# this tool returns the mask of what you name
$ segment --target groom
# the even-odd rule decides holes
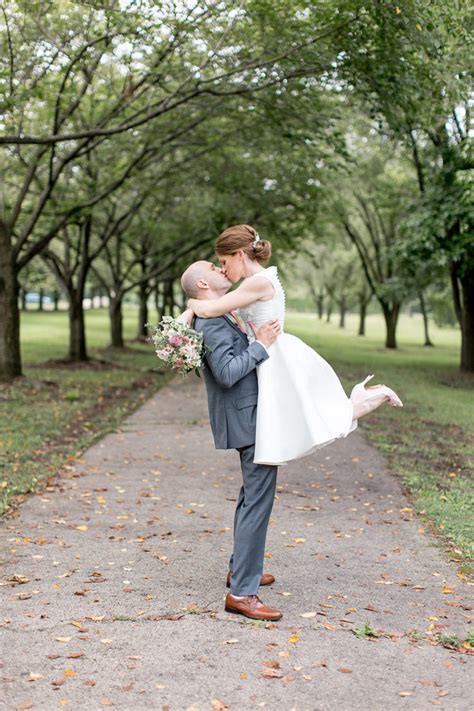
[[[225,601],[225,611],[241,614],[254,620],[279,620],[282,613],[263,604],[257,595],[259,585],[269,585],[275,581],[271,574],[262,574],[266,534],[276,488],[277,466],[254,464],[254,460],[258,387],[256,367],[270,357],[267,349],[276,339],[280,332],[279,321],[270,321],[257,329],[252,327],[257,341],[250,344],[235,315],[227,314],[216,318],[195,318],[194,328],[202,333],[206,351],[203,370],[206,384],[211,427],[217,449],[235,449],[239,452],[243,480],[234,517],[234,546],[229,565],[227,584],[230,588]],[[223,270],[206,261],[199,261],[190,265],[183,274],[181,280],[182,288],[189,297],[201,299],[217,299],[226,293],[231,285]]]

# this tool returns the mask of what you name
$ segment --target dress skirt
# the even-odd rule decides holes
[[[351,400],[347,397],[340,381],[332,367],[315,351],[298,338],[290,334],[282,333],[268,349],[270,357],[257,367],[259,390],[257,412],[255,463],[278,465],[303,457],[341,437],[345,437],[357,427],[357,421],[352,422],[353,408]]]

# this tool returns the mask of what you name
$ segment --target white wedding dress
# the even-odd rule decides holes
[[[265,277],[270,280],[274,288],[274,296],[268,300],[255,302],[244,308],[239,309],[239,315],[243,319],[249,341],[256,339],[248,323],[252,321],[257,327],[272,319],[278,319],[283,331],[275,343],[268,348],[270,357],[257,368],[259,390],[257,412],[255,463],[280,465],[309,454],[341,437],[345,437],[357,427],[357,421],[352,421],[353,407],[332,367],[316,352],[297,337],[283,332],[285,309],[285,296],[275,265],[257,273],[259,277]]]

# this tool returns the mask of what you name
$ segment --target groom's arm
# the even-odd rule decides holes
[[[250,344],[242,354],[234,355],[234,337],[231,329],[223,327],[222,318],[212,318],[210,319],[197,319],[198,323],[196,325],[203,334],[206,351],[206,361],[217,383],[224,388],[230,388],[268,358],[268,353],[265,347],[256,341]]]

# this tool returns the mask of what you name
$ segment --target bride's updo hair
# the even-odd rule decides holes
[[[272,252],[271,242],[267,240],[263,240],[259,238],[258,234],[254,228],[245,224],[238,224],[230,227],[224,230],[217,239],[215,251],[218,256],[231,255],[235,254],[238,250],[242,249],[246,255],[263,265],[267,263],[271,256]]]

